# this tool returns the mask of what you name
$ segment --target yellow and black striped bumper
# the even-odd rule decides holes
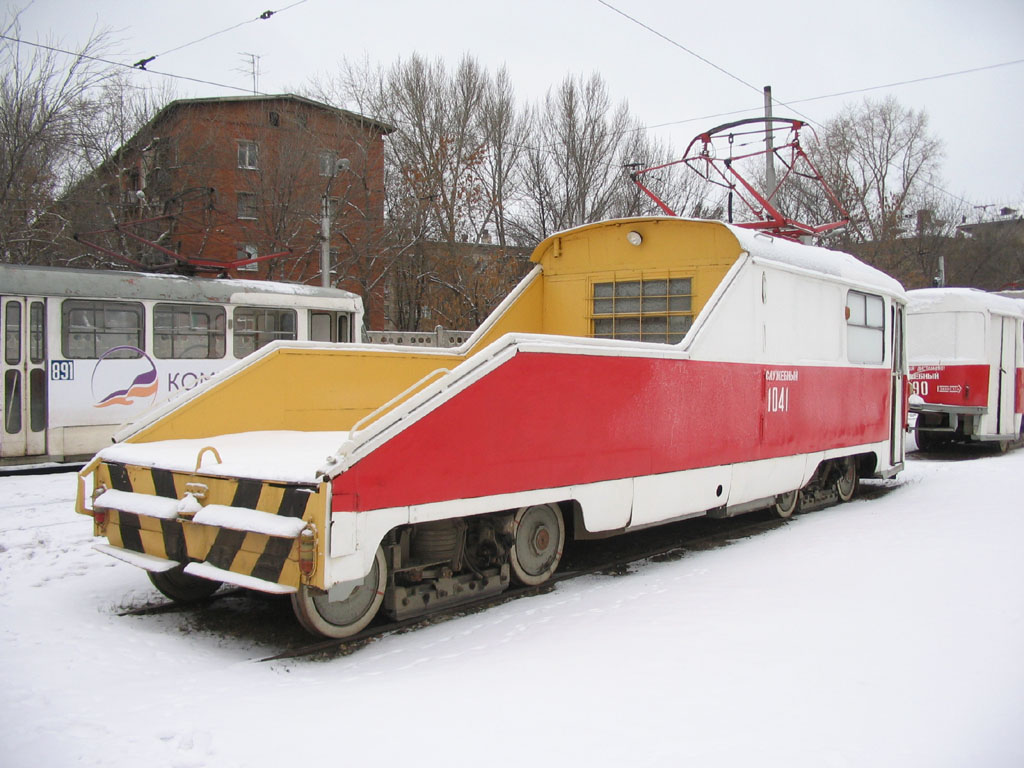
[[[327,486],[277,483],[241,478],[225,478],[106,462],[99,464],[93,473],[95,534],[106,536],[111,547],[173,564],[203,563],[202,575],[232,582],[232,573],[242,577],[234,583],[267,591],[293,591],[302,583],[319,586],[323,569],[315,567],[320,550],[318,531],[325,531]]]

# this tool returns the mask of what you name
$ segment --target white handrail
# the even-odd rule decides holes
[[[354,434],[366,423],[372,421],[382,413],[409,396],[416,390],[423,387],[429,381],[440,374],[447,374],[452,372],[447,368],[439,368],[432,371],[388,401],[356,422],[350,430],[350,435]],[[344,456],[355,444],[351,437],[339,447],[336,455]]]

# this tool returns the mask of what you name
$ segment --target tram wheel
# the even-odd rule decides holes
[[[850,501],[856,493],[859,483],[856,462],[852,456],[838,461],[839,474],[835,482],[835,489],[841,502],[845,502]]]
[[[371,570],[345,600],[331,602],[328,598],[328,592],[304,585],[291,596],[293,610],[300,624],[311,633],[337,639],[349,637],[364,629],[375,616],[382,603],[387,582],[387,566],[383,549],[378,547]]]
[[[565,540],[565,526],[561,511],[555,503],[524,507],[518,510],[513,521],[513,543],[510,555],[511,576],[514,581],[524,586],[536,586],[544,583],[554,574],[560,562]]]
[[[774,512],[776,516],[783,519],[787,519],[793,516],[800,509],[800,490],[795,490],[780,495],[776,497],[774,507]]]
[[[147,575],[154,586],[167,597],[177,602],[188,603],[200,601],[209,597],[218,590],[222,582],[197,577],[184,572],[184,564],[173,569],[160,572],[148,571]]]
[[[926,430],[922,430],[919,426],[915,428],[915,440],[919,451],[924,452],[929,452],[935,449],[938,443],[937,438],[931,433]]]

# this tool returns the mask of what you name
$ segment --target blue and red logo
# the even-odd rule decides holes
[[[128,345],[112,347],[100,356],[93,371],[91,385],[95,408],[103,408],[114,405],[131,406],[145,400],[148,407],[154,401],[158,388],[158,372],[153,360],[141,349]],[[129,351],[139,356],[130,358],[114,357],[114,353]]]

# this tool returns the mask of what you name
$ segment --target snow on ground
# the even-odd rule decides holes
[[[376,641],[350,655],[327,660],[253,661],[276,650],[267,635],[197,622],[195,612],[119,617],[119,611],[160,599],[141,571],[91,550],[91,521],[72,512],[75,478],[72,474],[0,478],[0,753],[3,765],[210,768],[307,764],[453,766],[822,766],[987,766],[1024,766],[1024,510],[1021,503],[1024,449],[1005,455],[977,453],[951,460],[911,459],[904,474],[870,498],[800,516],[784,526],[720,549],[690,553],[676,561],[642,564],[623,577],[593,576],[561,583],[550,593]],[[276,609],[268,614],[292,641],[297,637],[289,613]]]

